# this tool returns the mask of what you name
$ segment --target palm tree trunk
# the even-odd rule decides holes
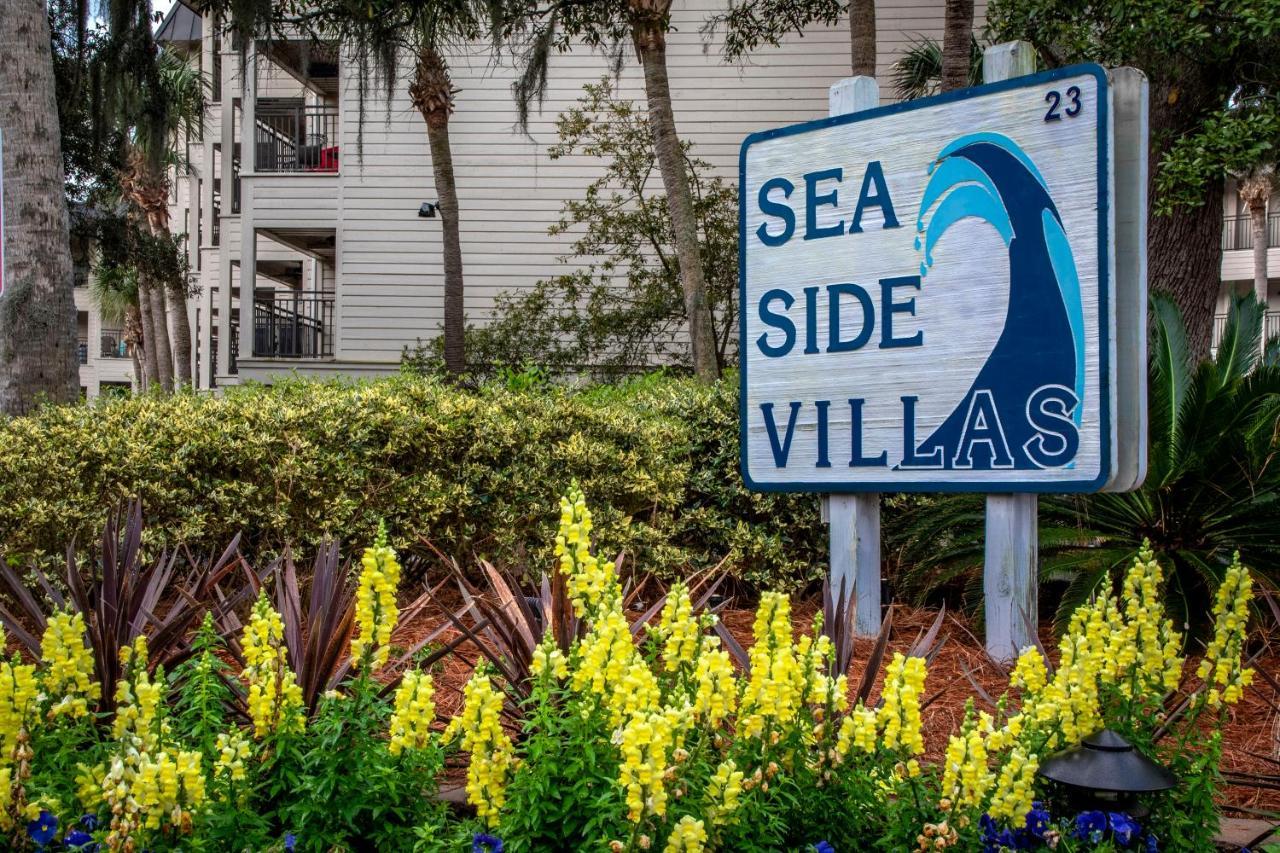
[[[666,63],[666,49],[663,16],[649,15],[632,19],[633,41],[643,69],[650,124],[657,159],[664,185],[674,238],[691,341],[694,373],[702,382],[711,383],[718,379],[719,373],[713,320],[707,294],[696,218],[688,173],[675,122]]]
[[[466,372],[465,331],[465,295],[460,228],[460,211],[450,145],[449,121],[453,108],[453,88],[444,59],[435,51],[425,46],[419,53],[414,81],[410,88],[411,99],[424,117],[441,220],[444,281],[443,329],[445,368],[450,375],[458,376]]]
[[[142,301],[139,295],[139,303],[131,306],[127,309],[123,323],[123,337],[128,347],[133,364],[134,372],[134,391],[145,391],[150,377],[147,370],[145,341],[146,337],[143,331],[145,326],[141,306]]]
[[[875,76],[877,59],[877,40],[875,0],[850,0],[851,71],[854,76]]]
[[[147,290],[148,286],[140,280],[138,286],[138,318],[141,334],[143,370],[141,383],[144,389],[148,389],[158,382],[158,362],[153,334],[151,328],[151,304],[150,295]]]
[[[973,34],[974,4],[973,0],[946,0],[942,60],[941,91],[949,91],[963,88],[968,85],[971,63],[971,55]]]
[[[466,371],[464,332],[465,328],[464,285],[458,198],[451,154],[448,122],[450,116],[437,113],[427,120],[428,140],[442,223],[442,248],[444,271],[444,304],[443,308],[444,354],[446,369],[450,374],[458,375]]]
[[[168,290],[168,297],[174,316],[174,322],[172,340],[175,365],[175,380],[178,386],[192,386],[192,340],[188,301],[185,292],[176,286]]]
[[[0,119],[3,123],[3,225],[4,266],[0,277],[0,413],[17,415],[27,412],[42,398],[54,402],[72,402],[79,397],[76,317],[60,137],[47,12],[42,0],[0,0]]]
[[[1256,297],[1265,308],[1267,304],[1269,275],[1268,266],[1267,209],[1265,204],[1250,206],[1250,219],[1251,223],[1254,290]]]
[[[170,343],[167,304],[165,286],[151,281],[147,288],[149,294],[152,336],[155,342],[155,350],[158,372],[157,377],[164,394],[172,393],[174,386],[173,355]]]

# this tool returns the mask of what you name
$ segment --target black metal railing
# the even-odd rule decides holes
[[[284,294],[266,298],[259,297],[254,303],[254,356],[273,358],[324,358],[333,356],[333,329],[334,295],[296,295]]]
[[[1231,250],[1252,249],[1253,243],[1251,217],[1247,215],[1224,217],[1222,250]],[[1267,245],[1271,248],[1280,247],[1280,213],[1268,215],[1266,226]]]
[[[111,359],[117,358],[122,359],[130,357],[129,347],[126,341],[122,330],[114,329],[103,329],[100,335],[100,357]]]
[[[88,342],[84,340],[80,340],[78,343],[77,350],[78,363],[81,365],[88,365]]]
[[[1265,314],[1263,330],[1264,339],[1268,341],[1280,335],[1280,311],[1269,311]],[[1228,317],[1222,313],[1214,317],[1211,345],[1212,349],[1216,350],[1220,343],[1223,335]]]
[[[337,172],[339,159],[338,134],[338,110],[336,106],[283,106],[260,102],[256,107],[255,120],[255,170],[259,172]]]

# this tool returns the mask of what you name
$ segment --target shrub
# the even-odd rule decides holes
[[[151,542],[184,543],[196,552],[215,551],[242,531],[242,549],[253,559],[291,544],[309,553],[333,532],[369,542],[384,519],[393,545],[413,546],[423,537],[469,565],[474,554],[504,565],[548,565],[550,522],[527,508],[547,505],[574,480],[601,500],[597,514],[602,548],[628,551],[632,565],[672,573],[729,559],[728,566],[741,580],[789,588],[816,577],[824,563],[825,537],[812,496],[769,496],[746,492],[737,469],[737,393],[732,381],[708,390],[690,381],[654,376],[623,386],[573,390],[555,387],[458,389],[432,379],[407,375],[373,382],[283,383],[275,386],[230,388],[221,396],[136,397],[77,407],[47,408],[31,417],[0,422],[0,548],[10,555],[60,554],[69,538],[92,537],[116,502],[136,495],[143,503]]]

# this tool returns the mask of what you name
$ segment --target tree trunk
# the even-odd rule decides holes
[[[1268,281],[1269,277],[1268,262],[1267,217],[1269,200],[1275,185],[1275,173],[1272,165],[1256,166],[1246,174],[1239,176],[1238,193],[1249,211],[1252,242],[1253,280],[1255,295],[1265,308],[1268,301]]]
[[[158,381],[159,370],[157,353],[151,323],[151,303],[149,287],[144,281],[140,280],[138,284],[138,303],[139,319],[142,331],[143,363],[144,371],[142,384],[145,389],[151,389]]]
[[[1250,216],[1252,236],[1253,278],[1255,295],[1265,309],[1268,298],[1268,274],[1267,207],[1263,205],[1250,205]]]
[[[650,127],[653,136],[656,156],[664,185],[674,238],[691,340],[693,366],[696,376],[704,383],[714,383],[719,376],[713,320],[707,296],[697,223],[688,173],[675,122],[666,65],[666,47],[663,21],[650,17],[632,22],[633,40],[643,68]]]
[[[875,0],[850,0],[851,72],[853,76],[876,76],[877,40]]]
[[[152,335],[155,342],[155,350],[158,372],[157,378],[164,393],[172,393],[174,386],[173,358],[169,335],[167,302],[165,287],[152,281],[147,287],[150,302]]]
[[[193,386],[192,377],[192,341],[189,308],[186,293],[180,288],[174,287],[168,289],[168,300],[172,306],[174,321],[172,340],[175,365],[175,380],[178,386]]]
[[[963,88],[969,84],[974,16],[974,0],[946,0],[942,58],[941,91],[950,91]]]
[[[1214,311],[1221,284],[1221,265],[1224,183],[1221,179],[1205,182],[1202,205],[1194,208],[1179,207],[1169,214],[1151,214],[1149,218],[1148,247],[1148,281],[1151,291],[1167,293],[1178,305],[1184,321],[1193,358],[1207,359],[1211,343]],[[1159,165],[1168,146],[1187,129],[1180,96],[1166,84],[1152,86],[1150,105],[1150,162],[1148,194],[1153,206],[1159,201],[1154,187]]]
[[[30,411],[38,401],[71,402],[79,398],[76,316],[63,168],[48,19],[45,3],[38,0],[0,0],[0,113],[3,183],[3,291],[0,295],[0,413],[16,415]]]
[[[410,88],[411,99],[423,116],[427,126],[427,134],[442,230],[442,251],[444,271],[444,291],[443,322],[445,368],[450,375],[458,376],[466,372],[464,279],[460,229],[460,211],[450,146],[449,119],[453,109],[453,88],[444,59],[435,51],[424,48],[418,55],[415,78]]]
[[[134,391],[145,391],[147,387],[148,377],[145,367],[144,356],[145,351],[143,330],[144,326],[140,307],[135,305],[129,308],[125,316],[123,334],[128,346],[134,369]]]

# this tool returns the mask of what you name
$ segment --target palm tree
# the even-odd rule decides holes
[[[135,389],[146,390],[147,375],[143,369],[142,357],[143,347],[143,331],[139,306],[138,274],[136,268],[100,265],[95,271],[90,283],[90,293],[103,323],[121,328],[133,363]]]
[[[971,63],[969,48],[973,37],[974,7],[974,0],[946,0],[942,57],[941,91],[945,92],[963,88],[969,84]]]
[[[77,335],[73,291],[73,278],[50,32],[46,4],[37,0],[0,0],[0,116],[3,123],[2,158],[3,197],[0,201],[3,218],[3,268],[0,272],[0,414],[23,414],[42,398],[55,402],[74,401],[78,396]]]
[[[167,50],[153,48],[150,64],[140,76],[139,89],[120,101],[127,107],[122,119],[128,126],[130,141],[126,168],[120,174],[121,187],[132,204],[141,212],[153,237],[169,241],[169,168],[182,166],[181,143],[197,134],[204,110],[204,83],[199,71]],[[172,390],[175,377],[179,384],[191,384],[191,339],[185,282],[155,282],[142,275],[140,299],[145,301],[161,386],[167,391]],[[168,312],[171,305],[175,315],[173,347],[170,343]],[[149,11],[149,0],[141,2]]]
[[[689,173],[677,131],[667,70],[666,38],[671,26],[671,0],[599,0],[585,4],[578,0],[549,0],[544,4],[511,4],[516,14],[505,21],[502,34],[521,46],[525,68],[514,87],[522,124],[527,124],[528,110],[544,93],[552,51],[568,49],[576,38],[606,51],[618,68],[623,61],[625,46],[630,45],[642,67],[651,131],[673,231],[691,344],[694,373],[702,382],[714,382],[719,376],[716,342]]]
[[[1280,363],[1260,358],[1263,308],[1250,293],[1233,300],[1217,355],[1196,365],[1183,319],[1173,299],[1162,294],[1152,297],[1153,326],[1149,380],[1149,467],[1143,486],[1130,493],[1045,497],[1040,504],[1040,579],[1065,586],[1056,614],[1061,628],[1073,610],[1129,563],[1146,539],[1169,574],[1171,603],[1193,627],[1204,615],[1197,603],[1207,600],[1236,550],[1262,581],[1274,588],[1280,583],[1280,406]],[[899,578],[908,593],[922,599],[959,584],[975,594],[981,587],[983,536],[981,495],[938,498],[893,538],[907,568]]]
[[[1252,236],[1254,293],[1264,307],[1268,304],[1268,240],[1267,225],[1268,203],[1278,181],[1274,164],[1257,165],[1239,177],[1238,191],[1249,212]]]
[[[902,100],[910,100],[937,94],[940,90],[942,74],[942,49],[937,41],[927,37],[919,37],[914,40],[893,65],[893,83],[895,95]],[[972,86],[982,84],[982,72],[983,49],[977,38],[971,36],[969,76],[966,85]]]

